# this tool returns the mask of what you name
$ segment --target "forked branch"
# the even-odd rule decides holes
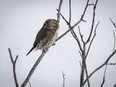
[[[98,67],[90,74],[88,78],[90,78],[93,74],[94,76],[94,72],[95,73],[106,65],[109,61],[116,53],[116,48],[109,56],[104,63],[103,63]],[[87,79],[84,81],[84,85],[86,83]]]
[[[12,62],[13,67],[13,71],[14,79],[16,87],[19,87],[17,79],[16,70],[16,63],[18,58],[18,54],[15,59],[14,61],[13,58],[10,48],[8,48],[9,53],[11,62]]]

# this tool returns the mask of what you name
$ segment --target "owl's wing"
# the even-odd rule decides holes
[[[40,41],[44,40],[48,35],[47,36],[48,32],[47,34],[48,30],[43,28],[37,33],[35,40],[35,43],[34,41],[33,46],[35,46],[36,47],[39,42],[40,44]]]
[[[35,47],[39,44],[37,43],[41,43],[39,42],[47,37],[47,33],[46,29],[42,28],[37,34],[35,40],[33,44],[33,46],[26,55],[26,56],[35,48],[37,48]]]

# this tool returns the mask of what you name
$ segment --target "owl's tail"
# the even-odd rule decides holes
[[[26,55],[27,56],[35,47],[34,45]]]

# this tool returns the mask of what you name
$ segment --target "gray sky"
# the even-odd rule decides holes
[[[8,47],[10,47],[12,51],[14,58],[18,53],[19,57],[17,63],[17,75],[20,86],[22,82],[23,82],[27,75],[29,71],[41,53],[41,51],[40,50],[31,52],[27,57],[26,54],[29,51],[33,44],[36,35],[42,26],[45,20],[51,18],[56,18],[56,12],[57,14],[56,8],[58,7],[59,1],[60,0],[28,0],[8,0],[10,1],[5,0],[1,0],[0,3],[0,41],[1,39],[0,48],[0,71],[1,69],[0,78],[0,86],[3,87],[15,87],[12,71],[12,65],[10,60],[8,51]],[[80,66],[79,61],[81,60],[80,56],[78,52],[78,47],[75,40],[72,37],[70,33],[68,33],[68,34],[58,41],[55,46],[50,48],[48,53],[45,56],[36,70],[32,76],[30,80],[32,87],[62,87],[62,72],[63,70],[66,75],[66,87],[79,87],[80,70]],[[99,65],[103,63],[104,61],[112,51],[113,47],[113,35],[112,31],[116,31],[111,23],[109,19],[110,16],[116,24],[116,9],[115,11],[116,5],[116,0],[99,0],[99,2],[97,7],[96,20],[96,24],[99,20],[100,21],[100,25],[98,27],[97,31],[97,35],[94,41],[89,55],[88,56],[88,61],[87,59],[89,73],[93,70]],[[83,11],[85,5],[85,1],[83,0],[72,0],[72,23],[75,23],[80,17]],[[106,77],[106,83],[104,87],[112,87],[116,81],[115,72],[116,74],[116,66],[109,66],[107,70]],[[89,7],[89,8],[85,17],[85,20],[87,20],[87,23],[81,23],[80,25],[82,33],[84,35],[85,40],[88,35],[90,27],[90,20],[92,16],[91,13],[92,7]],[[90,79],[92,84],[92,87],[97,87],[101,84],[102,76],[103,76],[104,68],[99,71]],[[64,2],[62,8],[62,13],[68,20],[68,0],[64,0]],[[68,29],[65,22],[61,19],[59,32],[59,36]],[[110,62],[116,62],[115,55],[111,60]],[[78,28],[75,28],[75,32],[76,30]],[[92,0],[89,1],[92,2]],[[95,0],[93,0],[94,3]],[[29,87],[29,85],[26,86]]]

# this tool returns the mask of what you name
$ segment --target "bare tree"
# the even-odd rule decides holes
[[[88,68],[87,64],[86,60],[87,62],[88,55],[90,51],[92,44],[96,36],[96,31],[100,23],[100,21],[98,21],[95,25],[96,17],[96,11],[98,3],[98,0],[94,0],[96,1],[94,3],[90,3],[90,0],[86,0],[86,4],[84,9],[83,10],[82,16],[81,14],[79,21],[78,19],[77,22],[72,25],[72,8],[71,4],[72,6],[71,0],[69,0],[69,16],[68,20],[65,18],[61,12],[61,8],[63,3],[63,0],[60,0],[57,11],[58,11],[57,15],[57,19],[60,23],[60,17],[62,17],[62,18],[66,23],[68,27],[68,30],[63,33],[62,35],[57,38],[56,43],[59,40],[69,32],[70,32],[73,37],[76,41],[77,44],[79,48],[79,52],[81,57],[81,61],[80,63],[81,67],[80,80],[80,87],[84,87],[87,82],[87,86],[90,87],[91,85],[91,83],[89,79],[98,71],[102,68],[105,67],[103,78],[103,79],[101,83],[101,87],[105,84],[105,78],[108,65],[116,65],[116,63],[109,63],[109,61],[114,55],[115,53],[116,55],[116,38],[115,33],[113,30],[114,40],[114,45],[113,50],[102,64],[100,65],[89,74],[87,68]],[[84,35],[82,35],[81,29],[79,25],[82,22],[86,22],[86,20],[84,20],[85,15],[89,6],[92,6],[93,10],[92,8],[92,17],[90,29],[90,32],[86,40],[84,39]],[[29,72],[29,73],[24,81],[21,85],[21,87],[25,87],[26,85],[29,81],[34,72],[42,59],[46,53],[43,50],[41,54],[39,57]],[[13,66],[13,71],[14,79],[16,87],[20,87],[19,86],[16,74],[16,63],[18,58],[18,54],[16,57],[14,61],[12,55],[10,48],[8,48],[8,49],[10,56],[11,61]],[[65,87],[65,75],[62,71],[63,81],[63,87]],[[110,19],[110,20],[114,27],[116,28],[116,24],[113,22],[111,18]],[[78,32],[79,34],[76,33],[74,29],[78,29]]]
[[[78,20],[74,25],[70,25],[72,24],[71,21],[72,14],[71,13],[71,0],[69,0],[69,20],[66,20],[66,19],[62,14],[61,12],[60,14],[66,23],[69,28],[65,33],[61,35],[62,36],[57,39],[57,40],[64,36],[65,35],[70,31],[72,35],[76,41],[79,48],[79,52],[82,59],[81,62],[81,67],[80,82],[80,87],[84,87],[84,86],[87,81],[88,87],[90,87],[90,82],[89,80],[91,76],[103,67],[106,66],[105,71],[104,69],[104,74],[102,84],[101,82],[101,87],[103,87],[103,86],[105,82],[105,78],[107,67],[109,60],[113,57],[116,52],[116,47],[115,49],[116,41],[115,34],[113,31],[114,39],[114,45],[113,52],[107,57],[105,62],[99,66],[92,72],[89,75],[88,73],[86,61],[91,47],[93,41],[96,35],[96,30],[100,22],[100,20],[95,26],[95,23],[96,9],[98,2],[98,0],[94,1],[96,2],[91,4],[89,1],[90,0],[87,0],[85,8],[80,18],[80,20]],[[84,20],[84,16],[87,10],[87,9],[89,6],[93,6],[93,14],[91,27],[89,36],[88,36],[87,40],[84,40],[83,37],[84,35],[81,34],[81,30],[79,25],[78,27],[79,33],[81,40],[80,42],[79,37],[79,35],[78,37],[75,31],[74,32],[74,27],[75,29],[77,25],[81,22],[86,22],[86,20]],[[111,21],[115,28],[116,28],[116,27],[115,23],[111,20],[111,17],[110,19]],[[115,65],[115,63],[110,63],[110,65]],[[84,73],[86,76],[86,78],[84,78]],[[87,47],[88,44],[88,49]]]

